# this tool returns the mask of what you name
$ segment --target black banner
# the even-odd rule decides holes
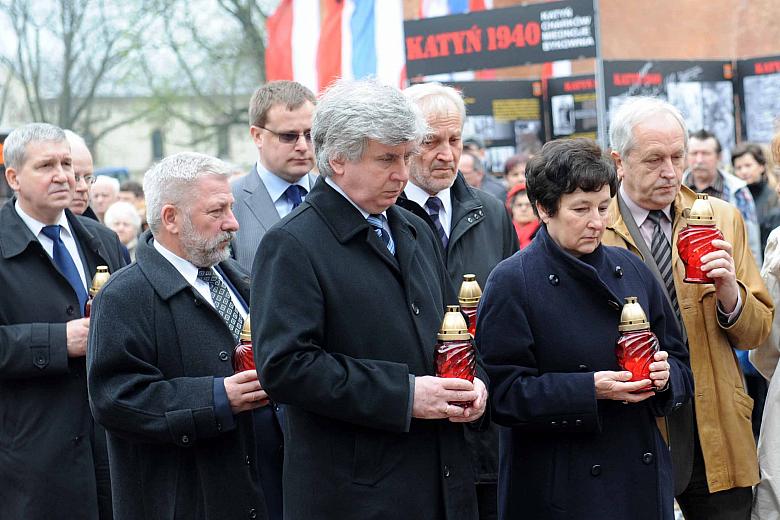
[[[593,0],[568,0],[473,12],[468,14],[404,21],[407,77],[511,66],[596,56]]]
[[[741,108],[742,138],[748,141],[758,143],[770,143],[774,133],[776,122],[780,114],[780,56],[770,56],[737,61],[737,70],[738,80],[737,85]]]
[[[585,137],[597,140],[598,121],[597,116],[597,105],[596,82],[594,74],[561,78],[552,78],[547,81],[547,97],[545,101],[550,123],[550,134],[552,139],[564,137]]]
[[[614,111],[629,96],[643,95],[660,97],[668,101],[679,109],[686,121],[689,130],[694,131],[704,128],[717,136],[725,152],[723,160],[729,160],[728,152],[736,143],[733,77],[733,66],[731,61],[608,61],[604,60],[604,80],[608,114]]]

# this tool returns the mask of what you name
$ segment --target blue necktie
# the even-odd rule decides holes
[[[380,214],[370,214],[366,219],[367,221],[372,227],[375,233],[383,242],[389,250],[391,254],[395,255],[395,245],[389,232],[384,227],[383,222],[386,218]]]
[[[443,208],[443,202],[436,196],[429,197],[425,204],[426,209],[431,219],[434,224],[446,255],[448,242],[448,238],[439,217],[440,212]]]
[[[306,189],[299,185],[295,184],[289,186],[285,191],[285,195],[287,199],[292,205],[292,210],[298,207],[307,193]]]
[[[61,226],[57,225],[49,225],[42,228],[41,232],[53,241],[53,259],[55,264],[68,281],[74,290],[78,298],[81,310],[83,315],[85,306],[88,296],[77,268],[65,245],[60,237]]]

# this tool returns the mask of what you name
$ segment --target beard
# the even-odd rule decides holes
[[[181,243],[186,255],[186,259],[196,266],[202,268],[209,268],[229,258],[230,254],[230,243],[235,237],[235,232],[227,231],[223,231],[212,237],[205,236],[197,231],[194,227],[188,215],[185,214],[183,219],[180,237]]]

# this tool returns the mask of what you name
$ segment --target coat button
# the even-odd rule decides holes
[[[566,427],[568,426],[568,422],[566,420],[562,420],[564,421],[561,421],[561,426],[565,428]]]
[[[550,274],[548,277],[548,280],[551,285],[556,286],[560,284],[558,276],[554,274]]]
[[[180,440],[182,444],[189,444],[190,440],[190,438],[187,434],[181,436]]]
[[[200,300],[196,298],[194,300],[194,305],[197,307],[199,307],[201,304]]]
[[[275,412],[279,412],[280,410],[280,409],[279,405],[274,403],[273,407]]]
[[[473,217],[468,217],[467,220],[469,223],[473,222],[474,218],[473,220]]]
[[[550,424],[553,428],[557,428],[558,426],[558,425],[557,421],[551,421]]]
[[[74,308],[72,305],[68,305],[65,310],[67,314],[72,316],[74,313]]]
[[[623,272],[622,267],[618,265],[614,269],[614,273],[616,277],[620,278],[623,276]]]
[[[595,477],[595,476],[599,476],[601,474],[602,470],[600,465],[593,465],[591,469],[591,475]]]
[[[416,303],[412,303],[411,305],[411,309],[414,315],[418,315],[420,314],[420,310]]]
[[[642,458],[643,463],[649,465],[653,463],[654,457],[653,453],[648,452],[643,455]]]
[[[250,456],[247,455],[245,459],[245,462],[247,466],[251,465],[251,461]]]
[[[584,364],[580,364],[578,367],[578,369],[582,372],[587,372],[588,370],[588,366]]]
[[[448,478],[450,475],[450,469],[448,465],[445,465],[443,469],[443,474],[445,478]]]
[[[72,442],[76,445],[80,444],[81,441],[83,437],[80,435],[76,435],[72,440]]]
[[[225,350],[219,352],[218,356],[221,361],[227,361],[230,357],[230,356]]]
[[[575,421],[575,426],[579,427],[582,426],[582,420],[578,419],[576,420]]]
[[[608,305],[612,308],[616,310],[620,310],[622,309],[621,305],[617,302],[613,300],[609,300],[608,303]]]
[[[219,422],[217,422],[216,425],[217,431],[221,432],[223,427],[221,423]]]
[[[253,508],[249,510],[249,514],[248,515],[250,519],[256,519],[257,517],[257,513],[256,509]]]

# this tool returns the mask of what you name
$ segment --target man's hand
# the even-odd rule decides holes
[[[90,318],[81,318],[67,322],[66,327],[66,339],[67,353],[68,357],[82,357],[86,355]]]
[[[723,240],[712,240],[712,244],[717,250],[703,255],[701,269],[712,279],[715,286],[716,296],[720,304],[722,310],[727,314],[733,312],[736,307],[738,300],[739,288],[737,283],[734,263],[732,255],[733,249],[731,244]]]
[[[452,422],[473,422],[480,418],[484,413],[488,397],[488,392],[486,386],[480,379],[475,377],[473,383],[474,389],[477,393],[478,397],[476,400],[472,401],[469,407],[465,408],[463,416],[456,416],[448,418]],[[455,408],[460,408],[459,406]]]
[[[653,382],[655,389],[659,391],[664,389],[668,383],[670,375],[670,365],[668,362],[668,353],[665,351],[659,351],[654,354],[654,362],[650,364],[650,378]]]
[[[223,379],[227,396],[233,413],[237,414],[241,412],[258,408],[267,405],[269,401],[267,393],[263,390],[259,381],[256,370],[246,370]]]
[[[431,376],[419,376],[415,378],[414,398],[412,412],[412,417],[424,419],[449,419],[466,417],[465,412],[466,408],[449,404],[453,402],[467,402],[472,403],[478,400],[480,396],[473,383],[466,380],[457,378],[443,378]],[[484,412],[484,402],[481,410]],[[473,417],[469,420],[474,420],[478,417]]]
[[[606,399],[622,401],[625,403],[638,403],[654,395],[652,390],[638,392],[639,390],[651,385],[651,379],[645,379],[634,382],[629,382],[632,376],[630,371],[600,371],[594,373],[594,380],[597,399]]]

